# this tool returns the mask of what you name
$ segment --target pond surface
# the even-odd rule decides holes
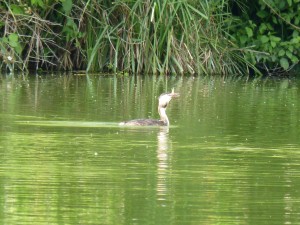
[[[23,76],[0,76],[0,225],[84,224],[104,224],[108,225],[137,224],[165,225],[170,224],[300,224],[300,81],[295,79],[259,79],[207,77],[188,78],[178,77],[152,77],[148,76],[128,77],[85,75],[73,75]],[[157,107],[157,98],[161,93],[169,91],[173,88],[182,96],[171,101],[167,111],[171,127],[122,127],[118,125],[120,121],[137,118],[158,118]]]

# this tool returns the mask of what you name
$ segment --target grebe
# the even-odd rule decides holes
[[[173,88],[171,93],[165,93],[160,95],[158,101],[159,99],[158,108],[158,112],[160,116],[160,120],[152,119],[138,119],[122,122],[121,121],[120,125],[131,126],[169,126],[169,120],[167,116],[166,111],[168,105],[172,98],[175,98],[180,96],[179,94],[174,92],[174,88]]]

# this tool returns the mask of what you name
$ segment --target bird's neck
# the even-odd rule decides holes
[[[160,120],[164,122],[165,125],[169,126],[169,122],[166,112],[166,108],[158,107],[158,111],[160,116]]]

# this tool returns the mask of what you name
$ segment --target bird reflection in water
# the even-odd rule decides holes
[[[169,133],[169,128],[167,127],[161,127],[160,130],[157,135],[158,144],[157,153],[157,160],[158,158],[157,167],[157,186],[156,190],[157,196],[157,200],[160,202],[161,206],[166,206],[166,202],[168,194],[168,186],[167,182],[168,180],[169,162],[169,153],[170,148]]]

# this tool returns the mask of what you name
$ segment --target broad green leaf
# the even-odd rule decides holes
[[[248,37],[252,37],[253,36],[253,32],[251,28],[250,27],[246,27],[245,29],[248,36]]]
[[[286,70],[289,68],[289,63],[287,59],[285,58],[281,58],[280,60],[280,64],[283,69]]]
[[[271,58],[272,62],[275,62],[279,59],[274,55],[272,55]]]
[[[73,5],[73,1],[71,0],[61,0],[63,8],[67,15],[68,14],[72,11],[71,10]]]
[[[271,45],[274,49],[276,46],[276,42],[272,41],[271,40]]]
[[[278,9],[279,8],[281,10],[283,10],[284,9],[286,5],[285,1],[279,1]]]
[[[11,5],[10,6],[10,10],[11,10],[13,14],[24,14],[24,12],[23,8],[17,5],[13,4]]]
[[[6,38],[6,42],[19,54],[21,54],[21,53],[23,49],[19,41],[19,38],[17,34],[13,33],[9,35],[8,38],[7,40]]]
[[[285,55],[285,50],[281,49],[278,53],[278,57],[279,55],[280,57]]]
[[[296,30],[294,30],[292,35],[293,37],[294,38],[295,38],[299,36],[299,32]]]
[[[15,47],[19,44],[18,41],[18,35],[14,33],[13,33],[8,36],[9,44],[11,47]]]
[[[292,56],[291,60],[293,63],[298,63],[299,61],[299,59],[295,56],[293,54],[293,58]]]
[[[259,27],[259,31],[262,35],[267,29],[267,25],[264,23],[262,23]]]
[[[241,35],[239,38],[241,43],[244,44],[246,43],[248,39],[246,35]]]
[[[259,11],[258,13],[257,11],[257,16],[261,18],[264,18],[269,15],[268,14],[266,11]]]
[[[291,53],[292,52],[294,51],[294,47],[292,45],[288,45],[288,49]]]
[[[268,30],[273,31],[274,29],[274,28],[270,23],[266,23],[266,25],[268,29]]]
[[[37,5],[43,8],[44,8],[45,5],[44,4],[43,0],[31,0],[31,4],[33,5]]]
[[[291,59],[293,56],[292,52],[288,51],[286,51],[286,56]]]
[[[296,38],[292,38],[290,42],[294,44],[298,44],[299,42],[299,38],[298,37]]]
[[[8,44],[9,42],[7,38],[8,37],[4,37],[0,39],[2,42]]]
[[[15,48],[14,48],[17,53],[20,54],[22,53],[23,49],[20,43],[19,42]]]
[[[280,39],[282,38],[278,37],[271,35],[270,38],[271,41],[275,42],[279,42],[282,40]]]
[[[268,42],[269,41],[269,37],[265,35],[262,35],[260,38],[260,40],[263,44]]]
[[[74,19],[70,18],[68,18],[67,21],[66,26],[71,27],[69,28],[77,29],[77,25],[75,24]]]

